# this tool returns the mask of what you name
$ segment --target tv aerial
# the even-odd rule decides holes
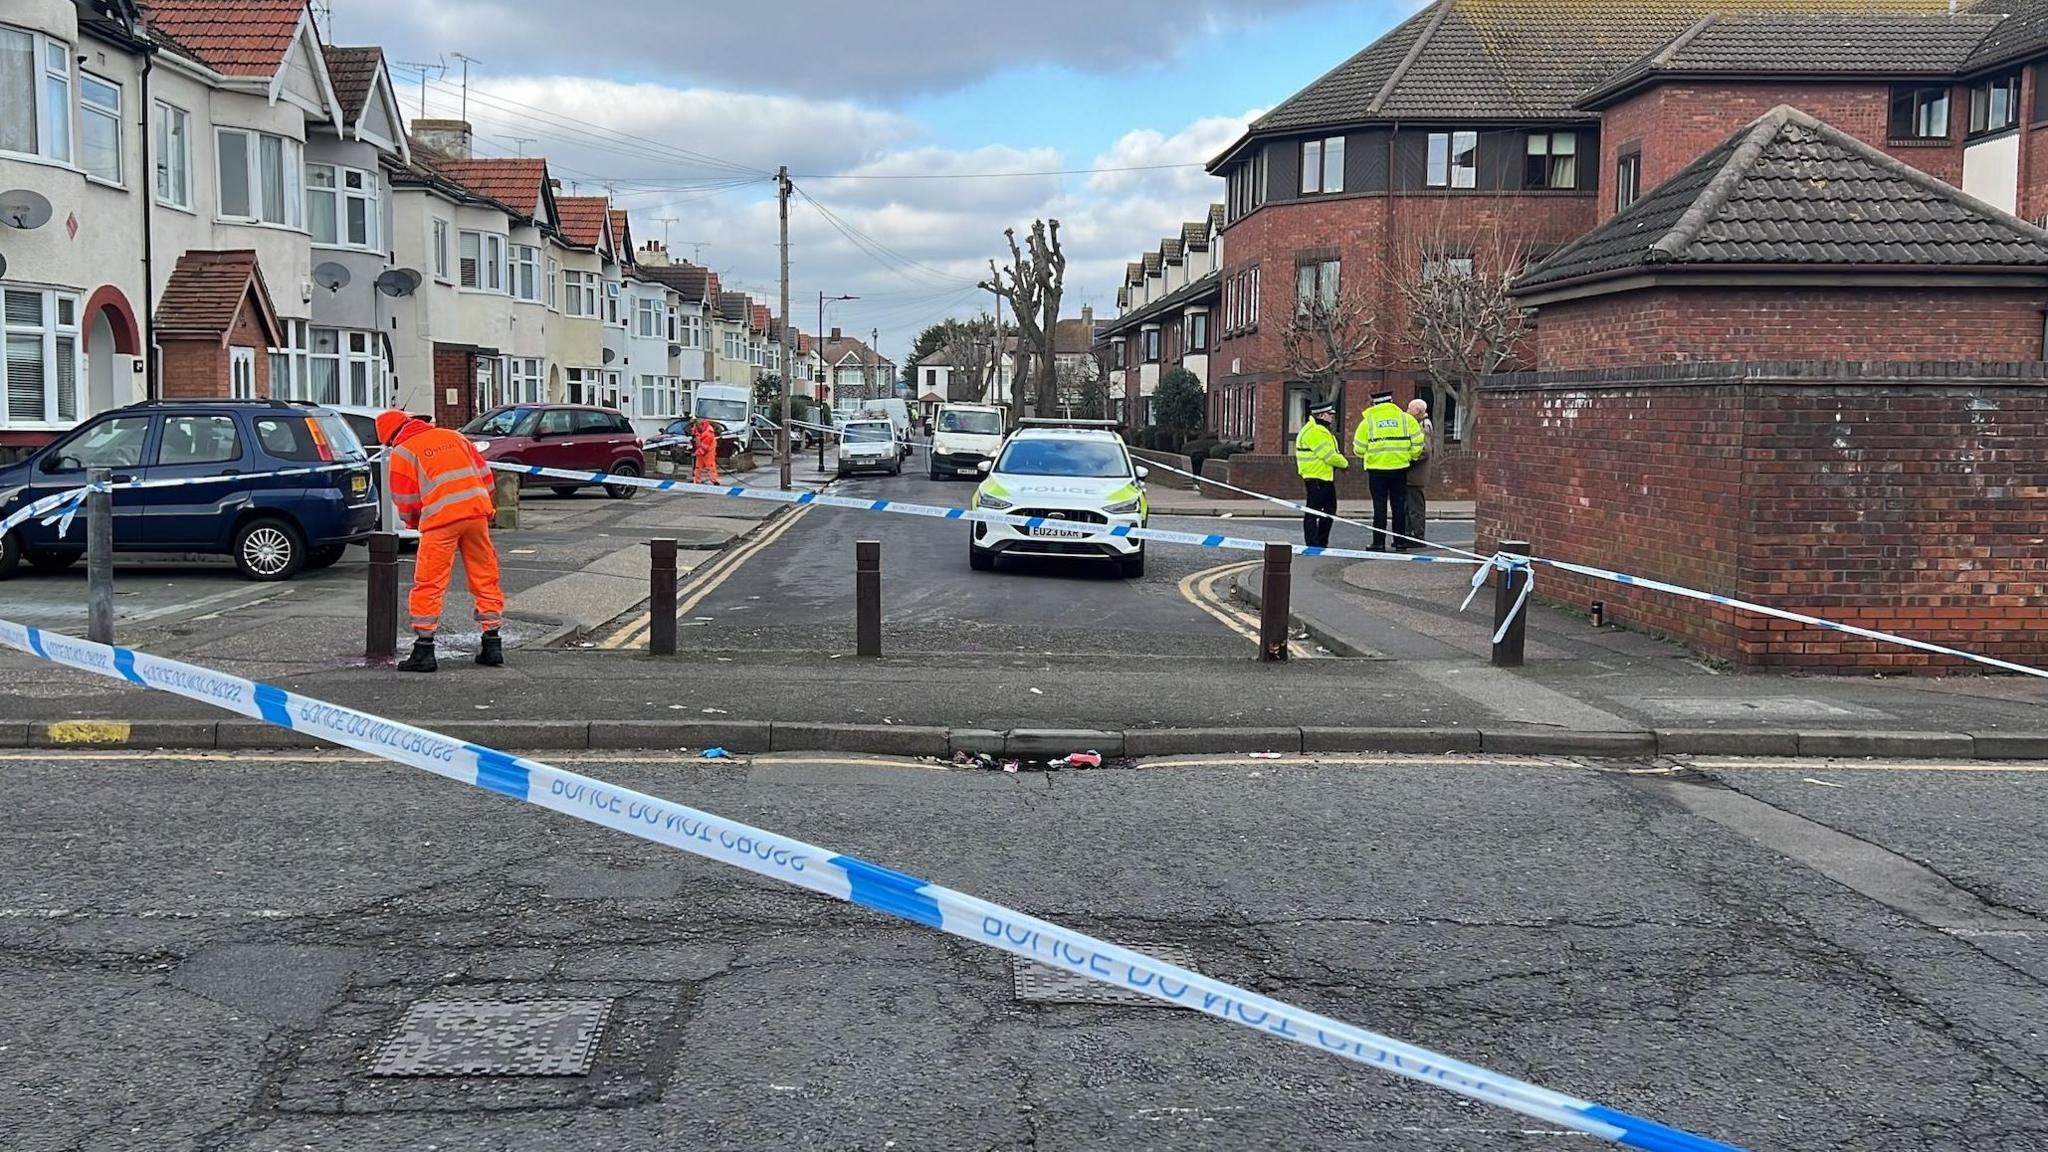
[[[46,224],[51,218],[53,210],[48,198],[25,188],[0,193],[0,223],[19,230],[34,230]]]

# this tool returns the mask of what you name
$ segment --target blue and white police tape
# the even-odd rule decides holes
[[[1422,538],[1375,527],[1366,523],[1316,509],[1278,497],[1226,483],[1147,458],[1142,458],[1145,467],[1159,469],[1191,479],[1201,485],[1207,485],[1238,493],[1306,515],[1320,517],[1403,541],[1438,548],[1478,561],[1492,563],[1494,559],[1468,550],[1449,545],[1434,543]]]
[[[1091,537],[1124,538],[1215,549],[1263,552],[1269,542],[1214,534],[1178,532],[1126,524],[1095,524],[953,507],[729,485],[705,485],[676,480],[658,480],[494,462],[493,469],[549,479],[571,480],[591,484],[626,485],[654,491],[762,500],[795,505],[817,505],[957,521],[1001,524],[1035,530],[1049,526]],[[1289,545],[1297,554],[1361,560],[1390,560],[1425,563],[1488,564],[1488,559],[1422,555],[1407,555]]]
[[[563,769],[203,667],[0,621],[0,645],[64,666],[174,694],[690,853],[1141,994],[1617,1144],[1657,1152],[1737,1152],[1733,1147],[1525,1082],[1270,998],[993,903],[846,855]]]
[[[368,469],[372,463],[368,459],[257,473],[235,473],[211,476],[141,480],[111,481],[104,484],[87,483],[34,501],[0,519],[0,535],[37,516],[45,516],[44,524],[56,523],[59,537],[66,536],[74,517],[91,492],[100,491],[115,493],[134,490],[237,483],[356,469]]]

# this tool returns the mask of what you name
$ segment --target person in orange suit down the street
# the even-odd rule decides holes
[[[713,420],[700,418],[693,428],[693,483],[719,484],[716,455],[717,457],[718,426]]]
[[[500,631],[505,607],[497,557],[488,531],[495,509],[491,469],[466,437],[395,410],[382,413],[376,421],[377,435],[389,452],[389,481],[395,506],[405,525],[421,532],[408,606],[415,639],[411,654],[397,666],[401,671],[430,673],[437,670],[435,636],[456,557],[459,552],[483,642],[475,658],[478,664],[496,668],[504,663]]]

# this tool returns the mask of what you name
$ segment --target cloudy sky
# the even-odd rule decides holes
[[[688,0],[333,0],[332,43],[384,45],[407,115],[456,116],[461,105],[459,52],[470,57],[468,113],[481,155],[546,155],[556,176],[585,195],[607,189],[632,213],[636,240],[667,236],[672,251],[712,267],[730,284],[775,300],[775,206],[768,172],[787,163],[801,192],[792,212],[792,309],[804,330],[815,328],[817,293],[862,297],[833,307],[826,324],[881,331],[884,351],[898,358],[923,324],[989,307],[974,285],[1004,248],[1002,230],[1048,215],[1061,219],[1070,262],[1066,314],[1087,304],[1111,314],[1121,267],[1221,196],[1221,185],[1199,168],[1257,115],[1356,51],[1419,5],[1419,0],[1040,0],[1016,6],[964,0],[774,0],[756,4]],[[417,63],[443,60],[450,71],[424,84]]]

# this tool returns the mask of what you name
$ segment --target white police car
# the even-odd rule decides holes
[[[1142,577],[1146,563],[1143,541],[1090,533],[1089,525],[1146,525],[1149,507],[1143,483],[1147,470],[1134,464],[1112,421],[1025,420],[1005,441],[995,461],[980,465],[985,474],[971,503],[975,509],[1043,520],[1036,526],[975,522],[970,526],[969,557],[973,570],[992,571],[999,556],[1072,557],[1114,561],[1125,578]]]

